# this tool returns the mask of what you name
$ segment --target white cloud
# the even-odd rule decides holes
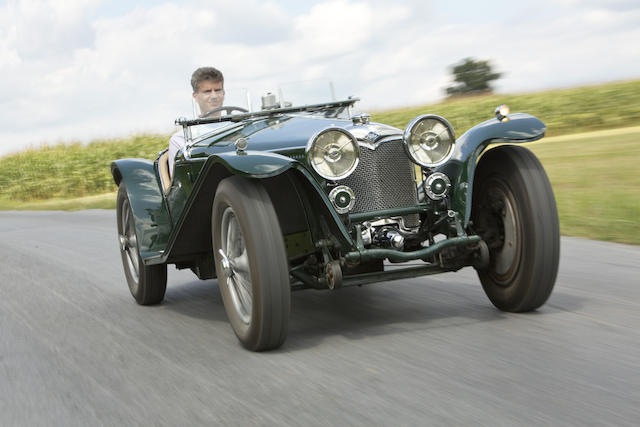
[[[467,56],[492,60],[497,69],[506,73],[497,86],[500,91],[514,92],[639,76],[640,9],[635,2],[615,1],[545,0],[485,8],[412,0],[395,2],[348,0],[317,1],[308,4],[250,0],[231,2],[215,0],[170,1],[149,6],[128,7],[125,11],[104,16],[101,11],[111,3],[96,1],[10,0],[0,7],[0,155],[28,144],[126,135],[133,131],[171,131],[173,118],[190,110],[190,73],[200,65],[214,65],[225,72],[227,88],[248,88],[257,97],[265,90],[274,90],[278,83],[315,79],[332,79],[339,95],[358,95],[363,99],[362,108],[384,108],[437,101],[448,82],[449,66]]]
[[[346,0],[334,0],[313,6],[308,14],[298,17],[294,24],[295,30],[294,35],[298,45],[305,50],[307,59],[316,59],[321,60],[322,58],[345,53],[357,48],[366,42],[375,31],[376,27],[373,23],[373,11],[366,3],[351,3]]]
[[[49,0],[31,0],[27,1],[9,0],[0,11],[0,22],[5,30],[1,37],[23,58],[53,57],[64,53],[80,46],[91,44],[91,30],[85,19],[88,14],[99,4],[101,0],[67,0],[63,1]]]

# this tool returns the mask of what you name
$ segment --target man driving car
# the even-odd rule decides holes
[[[191,85],[193,89],[193,97],[199,108],[199,116],[202,117],[206,115],[209,117],[214,117],[221,114],[219,112],[207,114],[217,108],[223,106],[224,96],[224,78],[222,73],[217,69],[213,67],[201,67],[194,71],[191,78]],[[173,177],[175,158],[178,151],[184,149],[186,144],[183,131],[179,130],[171,138],[169,143],[168,158],[170,176]]]

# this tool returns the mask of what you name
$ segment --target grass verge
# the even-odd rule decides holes
[[[551,136],[630,126],[640,123],[640,80],[526,94],[480,96],[455,99],[437,104],[373,113],[372,120],[403,128],[412,118],[425,113],[439,114],[448,119],[454,127],[458,135],[475,125],[493,117],[494,108],[499,104],[508,103],[514,112],[527,112],[540,118],[547,126],[547,136]],[[106,140],[97,140],[85,145],[79,143],[40,147],[0,158],[0,199],[25,202],[55,198],[81,197],[115,191],[115,186],[109,172],[111,160],[123,158],[135,158],[156,159],[158,151],[168,147],[169,135],[156,134]]]
[[[414,117],[428,112],[446,117],[453,125],[458,136],[474,125],[492,117],[494,107],[507,102],[514,112],[521,111],[536,115],[547,125],[547,139],[527,145],[538,155],[549,175],[557,199],[562,234],[640,245],[640,188],[637,170],[640,160],[640,127],[624,128],[640,123],[640,80],[516,95],[496,95],[454,99],[437,104],[372,113],[372,120],[403,128]],[[94,141],[88,144],[61,144],[33,149],[0,158],[0,209],[25,210],[71,210],[115,207],[115,188],[109,166],[113,159],[139,157],[153,160],[168,143],[169,135],[140,135],[127,138]]]
[[[525,145],[536,154],[544,166],[553,187],[559,211],[561,234],[629,244],[640,245],[640,188],[637,169],[640,162],[640,126],[547,138]],[[33,202],[19,202],[0,199],[0,209],[47,210],[110,209],[115,208],[116,192],[101,195],[70,199],[55,199]]]
[[[638,180],[638,166],[640,162],[640,127],[627,128],[546,138],[537,142],[526,144],[540,159],[550,179],[556,198],[560,219],[560,227],[562,235],[577,236],[600,240],[640,245],[640,187]]]
[[[493,117],[494,108],[502,104],[508,104],[512,112],[525,112],[540,118],[547,127],[547,136],[554,136],[599,130],[620,128],[640,124],[640,80],[633,81],[546,91],[526,94],[500,94],[458,98],[431,105],[404,108],[373,113],[372,120],[398,127],[402,129],[416,116],[427,113],[440,115],[450,121],[458,136],[473,126]]]
[[[60,198],[54,198],[45,200],[31,201],[19,201],[4,199],[0,199],[0,210],[59,210],[70,211],[92,209],[115,209],[116,205],[116,191],[110,193],[102,194],[68,199]]]

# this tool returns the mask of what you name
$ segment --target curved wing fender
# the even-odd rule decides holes
[[[212,200],[218,185],[221,180],[231,175],[237,175],[252,178],[266,178],[280,174],[290,168],[294,160],[284,156],[267,152],[248,151],[239,153],[233,152],[218,153],[201,160],[205,162],[192,185],[179,185],[169,193],[167,197],[174,224],[179,230],[195,203],[200,201],[203,197],[200,193],[203,191],[205,199]],[[176,171],[177,176],[180,171]]]
[[[295,175],[307,183],[307,196],[318,202],[313,204],[330,222],[329,227],[335,229],[338,236],[342,241],[351,241],[351,238],[325,195],[309,172],[294,159],[276,153],[251,151],[240,153],[230,152],[213,155],[208,158],[202,168],[191,192],[175,199],[182,201],[170,206],[173,217],[176,221],[174,231],[169,240],[166,253],[155,262],[173,262],[195,253],[205,253],[210,249],[211,207],[219,183],[227,177],[234,175],[250,178],[263,179],[295,171]]]
[[[124,183],[133,213],[136,230],[136,236],[141,256],[146,264],[149,259],[160,256],[166,248],[171,229],[171,223],[169,213],[163,199],[162,192],[153,162],[145,159],[125,159],[112,162],[111,167],[112,175],[116,184]]]
[[[167,200],[174,224],[174,229],[168,241],[167,249],[163,256],[152,262],[175,262],[182,259],[189,259],[191,255],[205,253],[211,248],[211,209],[218,185],[225,178],[234,175],[244,176],[250,178],[267,178],[280,174],[289,169],[294,160],[284,156],[268,152],[248,151],[239,153],[232,151],[211,155],[201,161],[205,162],[192,185],[176,185],[167,196]]]
[[[471,213],[471,205],[473,182],[474,175],[478,158],[488,145],[494,143],[522,143],[534,141],[543,137],[547,128],[542,121],[531,115],[522,113],[508,115],[509,121],[501,122],[496,119],[492,119],[479,124],[471,128],[458,139],[454,147],[454,152],[449,162],[436,169],[437,171],[447,174],[453,183],[452,202],[452,208],[459,212],[464,212],[464,227],[468,225]]]
[[[252,178],[265,178],[277,175],[292,167],[295,161],[288,157],[275,153],[255,151],[240,152],[242,153],[229,152],[210,157],[210,160],[215,164],[221,164],[234,174],[246,176]]]
[[[220,156],[216,162],[224,162],[227,169],[235,174],[241,174],[253,178],[266,178],[278,175],[290,170],[295,170],[297,177],[306,183],[305,192],[309,198],[317,215],[323,217],[327,225],[335,234],[342,244],[353,245],[351,237],[327,196],[311,173],[297,161],[288,157],[279,154],[266,152],[248,152],[247,155],[228,153]]]

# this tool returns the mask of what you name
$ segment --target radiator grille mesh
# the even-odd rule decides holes
[[[412,206],[417,204],[417,192],[413,172],[413,164],[406,155],[401,141],[390,141],[380,145],[374,150],[361,146],[359,163],[353,174],[338,183],[349,186],[354,192],[356,200],[352,213],[356,213],[386,209]],[[415,227],[419,225],[419,218],[417,214],[403,216],[406,227]]]

